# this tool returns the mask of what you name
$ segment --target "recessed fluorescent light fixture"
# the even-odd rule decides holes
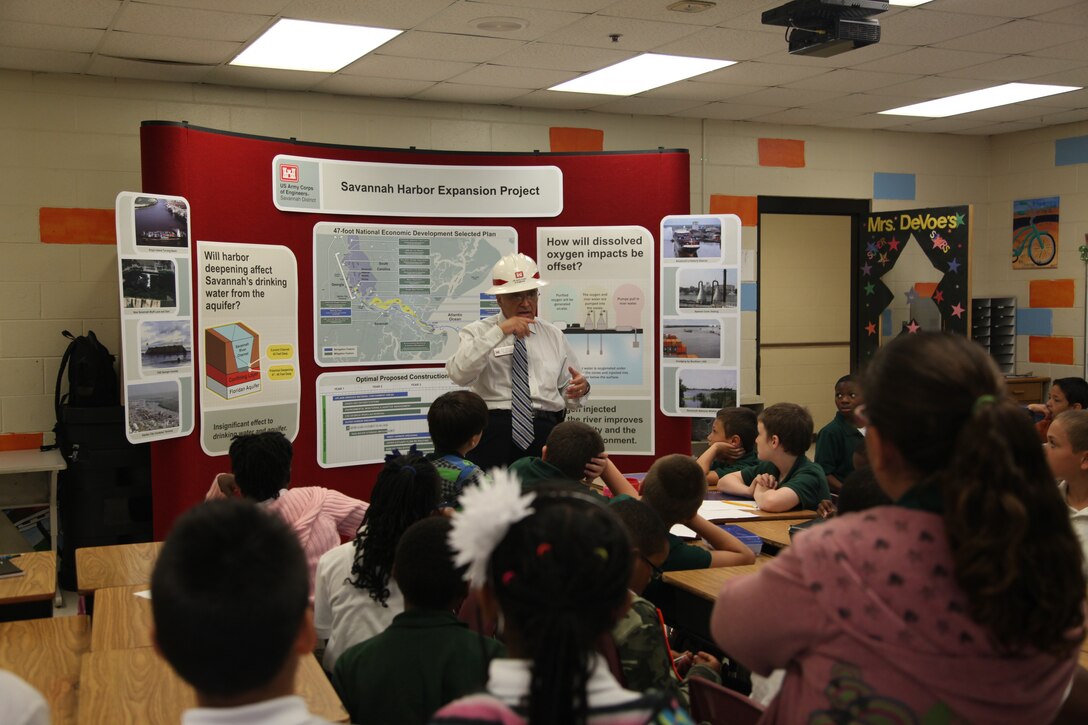
[[[404,32],[399,30],[288,19],[281,19],[232,61],[229,65],[321,72],[335,72]]]
[[[1025,101],[1081,89],[1080,87],[1051,85],[1016,83],[1011,83],[978,90],[879,112],[880,114],[914,116],[941,118]]]
[[[639,56],[582,76],[552,87],[547,90],[558,91],[623,96],[629,96],[735,64],[734,61],[646,53]]]

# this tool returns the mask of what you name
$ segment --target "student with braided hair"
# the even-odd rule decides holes
[[[403,597],[391,576],[396,548],[402,534],[415,522],[435,513],[439,504],[441,479],[435,467],[413,448],[407,455],[391,454],[378,476],[370,505],[354,540],[333,549],[320,558],[317,568],[314,603],[314,619],[318,637],[327,640],[322,660],[324,670],[331,672],[340,654],[349,647],[382,632],[405,607]]]
[[[469,583],[479,591],[482,609],[498,612],[509,657],[491,661],[486,694],[471,695],[444,706],[430,721],[442,725],[501,723],[505,725],[643,725],[647,723],[691,722],[672,697],[654,692],[643,695],[620,687],[596,647],[598,640],[610,632],[626,606],[632,565],[630,541],[621,524],[607,508],[583,492],[542,484],[523,495],[515,478],[500,470],[492,482],[462,494],[462,511],[455,515],[450,540],[459,564],[468,564]]]
[[[711,630],[721,648],[762,676],[779,667],[787,670],[779,696],[770,705],[761,722],[912,722],[1051,723],[1069,688],[1084,632],[1085,579],[1078,542],[1028,417],[1006,393],[1003,379],[988,354],[965,337],[941,333],[921,333],[899,337],[877,351],[863,377],[868,458],[878,483],[895,503],[841,516],[799,535],[793,544],[752,576],[734,578],[723,586],[712,613]]]

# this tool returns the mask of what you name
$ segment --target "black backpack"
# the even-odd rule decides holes
[[[58,372],[55,390],[55,405],[58,422],[61,418],[61,406],[66,405],[74,407],[96,407],[120,405],[117,373],[114,368],[114,357],[105,346],[100,343],[93,331],[88,331],[86,336],[75,337],[65,329],[62,334],[71,341],[64,354]],[[69,390],[65,396],[61,396],[61,386],[67,368]]]

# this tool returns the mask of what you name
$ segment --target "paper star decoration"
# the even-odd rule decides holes
[[[938,303],[943,302],[943,291],[938,290],[933,294],[933,299]]]
[[[865,328],[869,336],[876,334],[876,327],[873,322],[869,322],[865,327]]]
[[[867,283],[864,287],[866,295],[870,295],[874,294],[875,289],[875,285],[871,283]]]
[[[955,215],[955,219],[956,221],[957,227],[962,227],[965,223],[965,215],[961,213]]]
[[[958,318],[962,318],[962,315],[965,310],[958,302],[951,308],[952,315]]]
[[[908,289],[905,293],[907,300],[908,304],[912,303],[918,298],[918,294],[913,287]]]
[[[913,318],[907,326],[907,329],[910,334],[915,334],[920,328],[920,326]]]
[[[893,238],[888,244],[890,250],[894,251],[898,250],[900,242]]]
[[[887,264],[888,262],[888,257],[886,253],[881,253],[879,256],[879,263],[882,264]]]
[[[862,265],[861,270],[865,276],[870,276],[872,268],[870,264],[866,263],[866,264]]]
[[[872,254],[876,254],[877,250],[876,244],[872,242],[870,242],[867,246],[867,252],[868,252]]]
[[[948,269],[949,272],[958,272],[960,265],[956,259],[953,259],[949,262]]]

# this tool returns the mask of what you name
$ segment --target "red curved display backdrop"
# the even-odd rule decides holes
[[[535,256],[537,227],[639,225],[651,231],[657,244],[661,217],[689,212],[689,155],[686,150],[586,153],[489,153],[400,150],[331,145],[235,134],[170,122],[144,122],[141,131],[143,192],[184,196],[190,202],[193,240],[284,245],[293,251],[297,259],[299,280],[299,372],[302,384],[300,431],[294,442],[293,484],[322,485],[368,500],[378,468],[377,464],[324,470],[316,462],[315,380],[325,370],[313,361],[312,268],[313,227],[318,221],[377,222],[404,224],[471,224],[509,225],[518,231],[520,251]],[[282,212],[273,205],[272,159],[279,153],[337,160],[394,163],[487,166],[546,165],[559,167],[563,175],[563,211],[559,216],[546,218],[463,218],[351,216]],[[200,449],[199,432],[187,437],[152,443],[155,536],[162,539],[180,512],[201,501],[215,473],[229,469],[228,457],[209,457]],[[690,421],[664,417],[655,411],[656,455],[690,451]],[[620,470],[644,471],[654,459],[649,456],[616,456]],[[660,335],[659,321],[655,320],[655,340]],[[191,245],[195,268],[195,243]]]

